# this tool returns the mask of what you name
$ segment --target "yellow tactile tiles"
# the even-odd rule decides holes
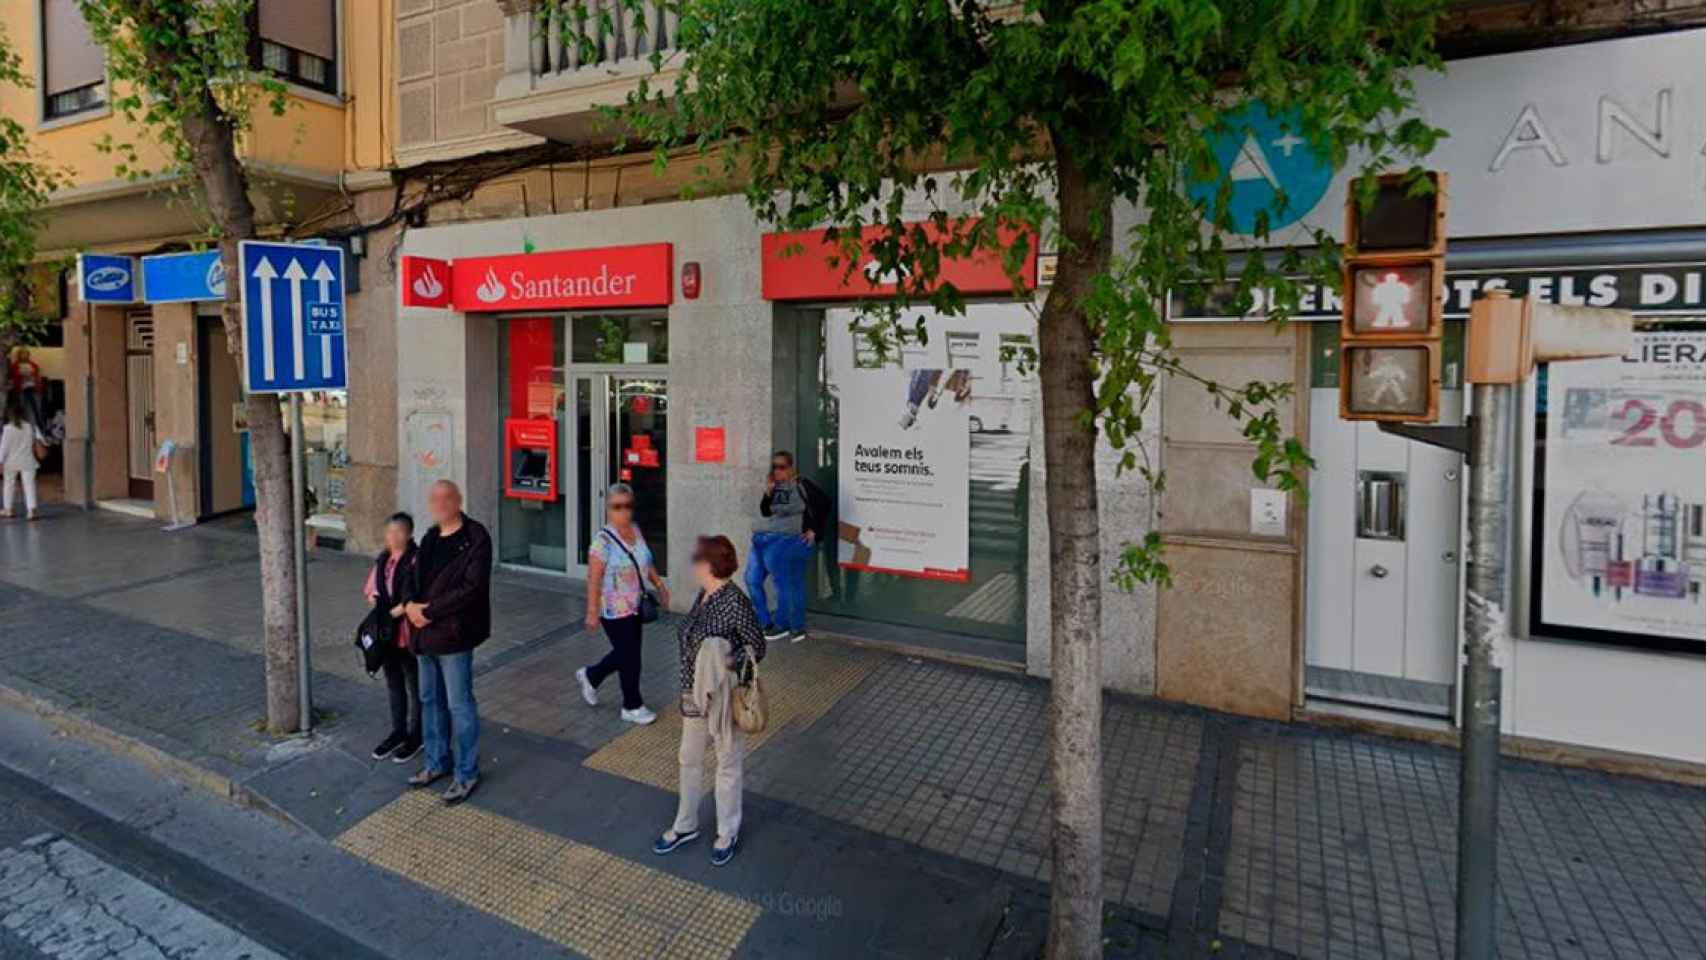
[[[626,960],[630,958],[725,958],[732,955],[762,911],[751,903],[469,805],[448,807],[427,792],[412,792],[372,814],[339,837],[338,845],[351,853],[596,960]]]
[[[772,643],[760,671],[769,706],[769,722],[765,731],[748,739],[749,755],[784,730],[809,727],[883,662],[880,656],[843,644],[821,643],[798,646]],[[585,766],[674,792],[678,786],[682,720],[677,697],[652,725],[635,728],[615,739],[586,759]],[[706,751],[707,770],[714,766],[714,751]]]

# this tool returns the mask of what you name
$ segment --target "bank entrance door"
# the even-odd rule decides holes
[[[1382,433],[1373,423],[1349,423],[1340,419],[1336,364],[1319,369],[1336,345],[1326,346],[1318,336],[1310,408],[1309,450],[1316,461],[1310,487],[1307,579],[1305,692],[1308,699],[1438,718],[1451,717],[1457,663],[1458,583],[1462,459],[1456,454]],[[1462,389],[1442,390],[1440,423],[1460,422],[1464,402]],[[1458,364],[1448,361],[1446,383],[1452,387]],[[1337,324],[1317,324],[1336,337]]]
[[[628,483],[635,491],[636,519],[662,573],[667,573],[667,474],[669,405],[666,379],[660,375],[612,371],[574,374],[571,378],[570,403],[572,426],[569,495],[570,542],[575,545],[569,568],[577,575],[585,577],[589,548],[606,520],[605,500],[610,486],[618,482]]]

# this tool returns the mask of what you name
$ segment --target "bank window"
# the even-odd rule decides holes
[[[308,524],[318,536],[325,535],[341,540],[346,532],[347,480],[349,457],[347,440],[348,422],[348,395],[345,390],[308,393],[302,403],[307,494]]]
[[[669,360],[668,319],[663,316],[577,316],[571,319],[572,337],[572,361],[576,363],[599,364],[665,364]]]
[[[93,39],[76,0],[44,0],[41,6],[43,65],[42,87],[44,118],[54,120],[105,106],[106,71],[103,52]]]
[[[337,0],[258,0],[254,15],[252,60],[256,66],[289,82],[330,93],[337,93]]]
[[[1036,362],[1034,341],[1029,335],[1008,335],[1000,337],[1002,383],[1027,382],[1034,378]]]
[[[975,367],[980,354],[980,335],[975,332],[950,332],[947,337],[948,369],[971,369]]]
[[[879,369],[886,366],[900,366],[900,358],[891,345],[884,342],[880,327],[861,324],[853,326],[852,333],[854,367],[861,369]]]

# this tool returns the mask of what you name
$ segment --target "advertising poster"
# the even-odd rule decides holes
[[[1706,652],[1706,402],[1706,331],[1639,332],[1635,349],[1625,358],[1549,365],[1545,389],[1540,505],[1536,518],[1537,585],[1535,634]]]
[[[839,424],[839,563],[844,568],[958,582],[969,580],[970,373],[964,370],[882,368],[850,371],[843,386],[847,396],[861,398],[842,406]]]

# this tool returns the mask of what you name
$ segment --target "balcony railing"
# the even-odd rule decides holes
[[[667,55],[675,49],[679,17],[669,2],[643,2],[635,9],[620,0],[585,0],[581,3],[541,4],[527,12],[532,35],[529,53],[529,68],[534,77],[548,78],[578,71],[649,63],[654,54]]]
[[[634,6],[621,0],[499,0],[506,14],[504,72],[498,83],[494,104],[497,123],[518,131],[564,141],[582,141],[598,135],[598,115],[600,108],[621,105],[643,79],[654,76],[654,57],[667,75],[679,70],[678,41],[680,17],[668,0],[647,0]]]

